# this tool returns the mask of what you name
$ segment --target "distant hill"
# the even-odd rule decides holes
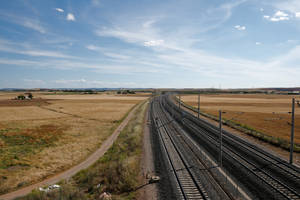
[[[300,87],[293,87],[291,88],[261,88],[264,90],[268,90],[283,91],[300,91]]]

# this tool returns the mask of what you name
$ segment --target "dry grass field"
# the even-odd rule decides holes
[[[43,93],[33,93],[35,100],[10,100],[21,93],[0,93],[0,193],[4,193],[10,190],[33,183],[66,169],[80,162],[101,145],[101,144],[112,132],[117,126],[128,111],[136,104],[147,98],[147,95],[128,95],[100,94],[84,95],[80,94],[72,95],[51,95]]]
[[[227,113],[221,114],[225,119],[234,121],[248,126],[256,130],[271,136],[282,138],[286,140],[290,140],[290,134],[291,128],[290,124],[291,120],[291,114],[288,113],[291,109],[292,96],[288,95],[276,95],[254,94],[232,94],[206,95],[202,94],[200,101],[200,108],[203,112],[217,116],[219,108]],[[296,105],[295,110],[295,142],[300,144],[300,107]],[[181,98],[184,102],[197,108],[198,96],[196,95],[186,95]],[[300,100],[300,96],[295,96],[296,100]]]

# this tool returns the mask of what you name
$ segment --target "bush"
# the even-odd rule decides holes
[[[25,100],[26,97],[24,95],[20,95],[16,98],[18,98],[18,100]]]
[[[28,98],[32,99],[33,97],[32,93],[28,93]]]

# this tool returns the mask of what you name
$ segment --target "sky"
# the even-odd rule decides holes
[[[101,88],[105,87],[122,88],[246,88],[271,87],[300,87],[300,0],[163,0],[28,0],[12,0],[1,2],[0,11],[0,88]]]

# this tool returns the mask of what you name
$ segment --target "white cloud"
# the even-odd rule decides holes
[[[47,33],[46,32],[45,28],[41,26],[37,20],[30,20],[26,19],[28,20],[25,19],[23,22],[23,26],[29,28],[30,28],[39,32],[43,34]]]
[[[68,13],[66,19],[69,21],[75,21],[76,20],[75,17],[72,13]]]
[[[271,20],[270,21],[276,22],[281,21],[289,20],[289,17],[273,17],[269,19]]]
[[[46,28],[43,27],[38,19],[29,18],[21,16],[15,15],[13,15],[9,13],[0,13],[0,16],[1,18],[13,23],[17,24],[26,28],[28,28],[39,32],[43,34],[47,33],[46,32]]]
[[[0,63],[6,65],[10,65],[25,66],[33,66],[37,64],[38,64],[38,62],[27,60],[22,60],[12,59],[14,60],[8,59],[0,59]]]
[[[62,13],[63,11],[64,13],[64,10],[60,8],[55,8],[55,10]]]
[[[271,17],[267,15],[264,15],[264,18],[270,21],[276,22],[281,21],[290,20],[290,18],[289,14],[288,14],[284,12],[279,10],[280,11],[278,11]]]
[[[90,45],[86,46],[86,48],[93,51],[97,51],[101,49],[100,48],[94,45]]]
[[[286,0],[282,1],[278,1],[272,4],[275,7],[279,10],[284,10],[289,12],[295,14],[298,12],[300,12],[300,1],[298,0]]]
[[[100,0],[92,0],[92,4],[95,6],[101,5],[100,4]]]
[[[284,11],[277,11],[274,15],[274,17],[288,17],[289,15],[288,14],[283,12]]]
[[[124,88],[129,87],[127,88],[134,87],[143,87],[143,85],[135,83],[136,82],[127,82],[109,81],[90,80],[83,79],[73,80],[62,79],[58,80],[53,80],[52,82],[56,84],[56,87],[77,87],[81,88],[92,87],[102,87],[117,88],[121,87]]]
[[[237,25],[233,27],[240,31],[242,31],[246,30],[246,27],[244,26]]]
[[[296,12],[295,15],[297,18],[300,18],[300,12]]]
[[[155,46],[159,46],[163,44],[164,42],[164,40],[153,40],[149,41],[145,41],[144,43],[144,46],[148,47]]]
[[[260,11],[263,12],[265,10],[262,8],[260,8]]]
[[[261,45],[263,43],[259,42],[254,43],[257,45]]]
[[[30,84],[34,84],[39,85],[47,83],[46,82],[42,80],[30,79],[23,79],[23,81]]]
[[[129,56],[128,56],[120,54],[108,52],[104,52],[104,55],[108,57],[119,59],[126,60],[124,59],[128,59],[131,57]]]
[[[35,56],[48,57],[65,58],[72,58],[72,56],[69,56],[59,52],[39,50],[28,50],[26,51],[27,50],[19,52],[26,55]]]
[[[152,35],[148,35],[147,33],[140,31],[134,31],[126,30],[118,28],[112,28],[110,29],[104,28],[100,30],[95,31],[98,36],[102,36],[119,38],[127,42],[134,43],[139,43],[143,41],[147,41],[150,38],[154,36]]]
[[[86,48],[92,51],[96,51],[106,56],[111,58],[122,59],[128,59],[131,57],[124,55],[120,54],[107,51],[105,48],[103,48],[93,45],[90,45],[86,46]]]
[[[147,22],[143,23],[143,27],[145,28],[149,28],[157,21],[153,20],[148,20],[150,21],[145,21]]]
[[[78,83],[84,83],[88,82],[84,79],[72,80],[68,80],[62,79],[60,80],[55,80],[54,82],[59,84],[63,84]]]
[[[11,41],[0,40],[0,51],[5,52],[16,54],[21,54],[29,56],[40,57],[46,57],[65,58],[74,58],[74,57],[67,55],[61,52],[55,51],[50,51],[33,48],[30,45],[28,46],[22,44],[10,42]]]

